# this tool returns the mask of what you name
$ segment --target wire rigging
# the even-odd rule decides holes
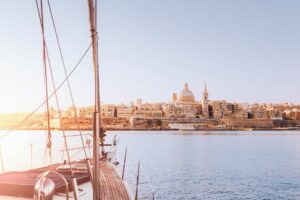
[[[66,148],[68,160],[69,165],[71,173],[72,178],[73,177],[73,173],[70,154],[68,147],[67,139],[64,126],[63,121],[61,114],[61,110],[59,104],[57,93],[55,93],[55,97],[58,110],[59,114],[60,124],[62,131],[64,139],[64,144]],[[48,64],[49,62],[49,66],[51,77],[54,90],[56,89],[52,68],[50,62],[49,53],[48,55],[48,50],[46,49]]]
[[[77,114],[75,109],[76,109],[72,92],[69,80],[69,78],[78,67],[92,46],[92,42],[89,46],[69,74],[67,72],[63,56],[62,51],[57,32],[54,19],[50,5],[49,0],[47,1],[48,3],[49,10],[51,14],[52,23],[55,30],[56,37],[64,69],[65,75],[65,79],[56,87],[50,60],[49,54],[45,37],[44,19],[44,15],[43,0],[40,0],[40,6],[37,0],[35,0],[40,22],[42,35],[43,45],[43,62],[45,94],[45,100],[35,109],[20,122],[12,129],[11,129],[4,134],[0,136],[0,140],[1,140],[8,135],[13,131],[17,129],[33,115],[43,106],[45,105],[46,109],[45,116],[47,120],[47,132],[46,130],[47,136],[46,141],[47,145],[46,146],[45,155],[49,154],[52,164],[52,155],[51,150],[52,144],[51,137],[52,139],[50,124],[50,116],[49,101],[51,97],[55,96],[55,98],[59,115],[61,129],[62,129],[65,145],[64,145],[66,149],[68,158],[69,165],[71,172],[73,178],[73,174],[71,162],[71,157],[69,153],[69,150],[67,142],[67,136],[66,136],[62,118],[61,111],[58,99],[57,91],[67,82],[70,94],[72,100],[72,104],[75,112],[76,122],[79,130],[82,143],[86,159],[88,159],[87,155],[79,122]],[[48,67],[50,72],[52,82],[53,90],[54,90],[49,96],[48,77]]]
[[[12,132],[16,130],[20,127],[31,117],[46,103],[46,101],[53,97],[55,92],[56,92],[66,83],[67,79],[65,78],[54,91],[50,94],[46,100],[45,100],[38,106],[29,114],[20,122],[13,128],[7,131],[5,134],[1,135],[0,140],[1,140],[7,136]],[[92,46],[92,44],[90,44],[76,64],[68,75],[67,78],[69,78],[75,71],[80,65],[83,60],[89,51]]]
[[[64,58],[62,51],[62,49],[59,38],[57,30],[56,25],[53,14],[51,6],[49,0],[47,0],[48,7],[50,12],[51,19],[55,34],[56,40],[58,47],[64,71],[65,77],[67,81],[68,88],[71,99],[73,110],[75,114],[74,115],[76,124],[79,131],[82,145],[84,151],[85,159],[89,159],[88,158],[84,142],[82,132],[79,121],[77,113],[74,99],[69,79],[67,77],[67,72],[65,63]]]
[[[43,0],[40,0],[40,8],[38,5],[38,0],[36,0],[37,9],[39,14],[40,23],[41,27],[43,44],[43,51],[42,49],[43,55],[43,61],[44,79],[45,93],[46,103],[45,108],[46,106],[46,111],[45,115],[47,122],[47,128],[46,135],[47,133],[46,142],[45,156],[47,157],[47,153],[48,154],[50,158],[50,162],[52,163],[52,152],[51,154],[52,143],[51,139],[52,137],[50,127],[50,116],[48,96],[48,81],[46,53],[46,47],[44,23],[44,15]]]

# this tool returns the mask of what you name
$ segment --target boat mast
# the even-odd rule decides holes
[[[47,150],[50,157],[50,163],[52,163],[52,157],[51,148],[52,146],[51,137],[50,118],[49,104],[48,91],[48,79],[47,70],[46,51],[46,46],[44,28],[44,23],[43,0],[41,0],[40,3],[41,10],[40,11],[40,18],[42,31],[43,47],[43,59],[44,77],[45,89],[46,107],[46,111],[47,129],[47,144],[45,153],[46,159],[47,157]]]
[[[93,167],[93,200],[99,200],[100,198],[100,172],[99,159],[102,157],[99,144],[100,132],[101,126],[102,128],[101,120],[100,97],[100,88],[99,73],[98,52],[98,48],[97,15],[97,0],[88,0],[90,28],[92,40],[93,54],[94,75],[95,83],[95,107],[93,125]]]

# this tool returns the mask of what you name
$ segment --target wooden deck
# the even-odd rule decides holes
[[[100,162],[100,173],[101,171],[100,178],[100,192],[101,200],[130,200],[130,198],[127,190],[126,189],[124,184],[121,179],[117,174],[117,173],[113,167],[112,165],[107,162]]]
[[[15,199],[17,200],[22,199],[32,199],[34,187],[37,177],[42,173],[49,170],[49,169],[54,167],[49,167],[40,168],[32,170],[21,172],[10,172],[4,173],[0,175],[0,200]],[[126,184],[121,180],[112,164],[106,161],[100,161],[100,200],[128,200],[132,199],[131,193],[127,189]],[[75,168],[78,170],[83,169],[83,172],[76,172],[75,174],[78,184],[79,188],[83,189],[83,193],[80,199],[92,199],[93,193],[92,187],[88,173],[84,172],[86,167],[84,163],[73,162],[73,169]],[[58,190],[64,191],[64,185],[61,179],[53,174],[48,175],[55,183]],[[59,171],[68,181],[70,185],[71,178],[70,171]],[[60,200],[65,199],[64,195],[55,195],[54,200]]]

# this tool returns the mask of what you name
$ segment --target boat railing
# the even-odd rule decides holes
[[[139,160],[138,167],[137,175],[136,190],[136,196],[137,196],[136,200],[140,199],[139,198],[138,192],[140,189],[140,183],[143,183],[149,190],[150,188],[150,194],[148,193],[145,198],[155,200],[156,198],[156,191],[150,181],[149,178],[148,174],[146,172],[144,167],[142,167],[142,164]]]
[[[145,169],[142,165],[141,161],[138,162],[137,172],[134,172],[133,169],[127,169],[126,165],[127,161],[127,146],[125,150],[125,151],[123,164],[121,173],[121,177],[123,181],[128,180],[128,183],[130,183],[130,185],[135,187],[134,200],[144,199],[155,200],[156,198],[156,191],[150,181],[148,174],[147,174]],[[126,176],[126,174],[128,175],[130,176]]]
[[[41,200],[45,198],[41,196],[42,192],[43,189],[48,191],[49,193],[49,188],[43,188],[48,186],[43,181],[47,180],[45,178],[51,173],[55,174],[56,175],[62,179],[65,185],[65,188],[66,200],[69,200],[69,188],[68,183],[65,177],[61,174],[56,171],[52,170],[49,170],[39,175],[36,182],[35,189],[35,195],[37,195],[38,196],[34,196],[34,199],[39,200]],[[73,180],[72,181],[73,188],[74,194],[74,196],[76,200],[78,199],[78,190],[76,180],[77,179]],[[36,193],[37,191],[37,194]]]
[[[87,137],[86,138],[85,145],[84,146],[80,145],[79,147],[75,147],[69,148],[68,149],[65,147],[59,151],[62,151],[60,152],[70,151],[74,151],[78,150],[79,151],[70,157],[73,157],[78,154],[81,150],[86,149],[90,149],[92,148],[92,144],[93,136],[92,134],[85,134],[83,135]],[[113,140],[112,144],[101,144],[101,146],[107,147],[111,147],[113,148],[109,151],[108,152],[110,155],[110,157],[114,157],[118,143],[119,143],[119,138],[117,141],[116,136]],[[64,137],[81,137],[81,135],[77,134],[73,134],[71,135],[67,135]],[[90,156],[91,158],[91,155]]]

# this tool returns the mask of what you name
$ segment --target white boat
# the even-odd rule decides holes
[[[181,131],[186,130],[195,130],[195,125],[190,123],[172,123],[174,124],[169,124],[169,127],[172,129],[179,130],[183,130]]]

